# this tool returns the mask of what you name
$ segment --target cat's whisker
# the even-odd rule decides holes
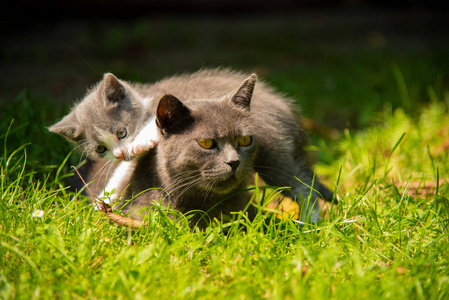
[[[182,194],[187,190],[200,181],[200,174],[196,174],[189,176],[190,177],[179,178],[179,180],[175,180],[167,189],[167,191],[171,194],[173,194],[177,192],[182,188],[184,188],[182,192],[179,194]],[[185,186],[186,187],[188,188],[186,190]]]
[[[80,160],[81,161],[87,158],[88,156],[88,152],[86,149],[81,153]]]
[[[85,139],[83,140],[76,145],[75,149],[79,147],[84,146],[88,144],[92,143],[92,140],[89,139]]]
[[[85,156],[85,151],[83,151],[80,156],[79,163],[80,164],[87,156],[86,154]]]
[[[271,184],[265,183],[271,186],[280,187],[286,186],[284,185],[286,184],[282,185],[282,182],[276,178],[273,178],[273,177],[261,172],[259,172],[260,178],[261,176],[264,181],[270,181]]]
[[[184,196],[185,193],[191,189],[191,187],[195,185],[198,181],[199,180],[195,180],[180,186],[179,187],[177,190],[172,192],[172,195],[176,193],[174,192],[177,192],[176,195],[177,193],[176,197],[179,198],[183,196]],[[181,189],[182,187],[182,191]]]
[[[258,165],[254,165],[254,167],[253,169],[257,170],[257,171],[259,174],[267,176],[269,174],[266,172],[270,171],[274,171],[277,173],[279,173],[286,177],[293,178],[294,178],[295,175],[287,172],[281,169],[276,167],[264,166]]]
[[[172,193],[174,189],[175,189],[181,184],[186,181],[188,181],[189,177],[186,176],[190,173],[192,172],[190,171],[186,171],[188,172],[183,172],[179,174],[172,178],[170,184],[169,184],[164,188],[168,191],[166,192]]]
[[[111,163],[111,161],[107,161],[95,174],[93,177],[93,180],[95,180],[98,175],[98,180],[96,180],[96,187],[98,188],[101,183],[101,177],[102,179],[105,173],[107,174],[105,180],[103,184],[105,186],[101,188],[103,188],[106,186],[111,169],[113,166]]]
[[[198,175],[192,173],[191,171],[189,171],[178,174],[176,177],[172,178],[171,182],[166,188],[169,192],[174,186],[175,188],[176,189],[179,185],[184,184],[190,182],[190,179],[196,179],[194,178]],[[188,174],[193,174],[191,175]]]
[[[176,180],[167,188],[167,192],[171,195],[176,195],[177,197],[181,197],[184,193],[191,189],[194,185],[195,185],[202,181],[201,174],[195,172],[189,171],[191,173],[195,173],[192,175],[187,177],[183,176],[178,176],[177,180]],[[178,184],[178,181],[182,181],[180,182]]]
[[[195,170],[186,170],[188,171],[181,172],[176,175],[172,178],[173,181],[171,182],[175,182],[179,180],[182,181],[187,181],[191,178],[193,178],[201,175],[200,173]]]
[[[79,149],[81,149],[83,150],[80,155],[80,158],[79,163],[81,163],[84,159],[88,157],[89,153],[93,151],[94,146],[94,142],[93,141],[88,139],[85,139],[81,141],[77,143],[77,144],[74,148],[75,151]]]
[[[203,191],[203,195],[202,199],[204,204],[206,204],[207,200],[209,197],[209,195],[213,194],[213,190],[212,187],[215,186],[215,185],[218,180],[219,179],[215,179],[208,182]]]
[[[93,147],[89,147],[89,145],[93,143],[92,140],[86,139],[85,140],[81,140],[83,141],[78,143],[77,144],[74,148],[74,150],[78,150],[78,148],[85,148],[85,150],[89,150]]]
[[[100,177],[102,177],[104,171],[111,165],[109,160],[94,174],[93,179],[94,179],[100,174],[99,178]]]

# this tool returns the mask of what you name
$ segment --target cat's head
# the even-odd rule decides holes
[[[228,193],[236,189],[247,177],[252,169],[252,163],[256,153],[257,145],[253,132],[253,123],[251,118],[250,109],[251,99],[257,76],[253,74],[242,83],[240,87],[219,99],[186,99],[182,101],[172,95],[166,95],[160,100],[156,114],[156,120],[161,136],[158,145],[158,169],[168,185],[168,191],[181,193],[188,191],[211,192],[221,194]]]
[[[140,128],[138,128],[144,121],[145,116],[139,96],[129,84],[116,78],[113,74],[108,73],[104,75],[104,79],[88,92],[87,96],[72,109],[71,112],[60,121],[49,128],[50,131],[61,135],[75,143],[79,151],[92,159],[97,159],[104,158],[114,161],[118,161],[114,154],[114,150],[118,149],[123,145],[131,140],[137,135]]]

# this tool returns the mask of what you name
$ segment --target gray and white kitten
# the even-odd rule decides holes
[[[205,70],[192,74],[172,77],[144,87],[120,81],[105,94],[116,94],[112,89],[117,88],[123,94],[118,102],[124,101],[123,107],[143,111],[135,115],[147,114],[140,119],[134,118],[135,128],[156,127],[159,134],[158,143],[152,151],[147,152],[131,166],[127,161],[119,164],[108,184],[120,185],[119,192],[129,183],[123,194],[125,200],[143,192],[122,209],[137,218],[139,209],[151,205],[152,201],[162,199],[164,205],[169,205],[184,213],[194,210],[206,211],[209,217],[219,218],[245,208],[249,199],[245,192],[247,179],[254,170],[270,185],[292,187],[285,194],[300,203],[302,222],[309,216],[312,222],[318,222],[319,208],[316,198],[320,195],[327,201],[333,201],[333,194],[315,178],[304,151],[306,136],[301,126],[297,121],[297,115],[290,99],[280,96],[260,81],[256,86],[256,75],[248,77],[239,73],[225,70]],[[100,161],[89,164],[84,174],[91,180],[104,162]],[[103,102],[95,108],[102,110],[95,114],[97,123],[102,123],[109,106]],[[139,105],[146,96],[152,99],[147,106]],[[115,123],[123,122],[119,113],[115,113]],[[168,192],[169,198],[161,190],[152,188],[161,188]],[[89,128],[97,131],[98,125]],[[157,122],[147,122],[155,117]],[[101,92],[101,82],[97,88]],[[153,99],[161,99],[157,104]],[[84,123],[76,128],[84,128]],[[147,135],[152,140],[154,135]]]
[[[155,146],[158,137],[154,121],[154,101],[148,97],[147,86],[128,83],[118,80],[113,74],[105,74],[104,79],[88,92],[84,99],[75,105],[71,112],[60,121],[48,128],[50,131],[61,135],[75,143],[78,149],[89,158],[95,160],[104,158],[116,163],[125,160],[129,160]]]

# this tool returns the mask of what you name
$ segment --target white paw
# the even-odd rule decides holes
[[[156,141],[155,141],[148,139],[146,140],[136,140],[127,146],[126,152],[127,158],[131,159],[137,156],[150,150],[156,146]]]

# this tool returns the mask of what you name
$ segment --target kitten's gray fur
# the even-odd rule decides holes
[[[151,201],[162,199],[164,205],[169,205],[184,213],[193,210],[207,211],[209,216],[219,218],[232,212],[241,210],[247,205],[249,197],[243,192],[246,188],[246,180],[252,170],[257,171],[267,184],[275,186],[288,186],[292,189],[285,192],[287,196],[297,200],[301,206],[301,220],[305,221],[308,213],[312,213],[311,220],[317,223],[319,209],[316,200],[319,192],[326,201],[333,201],[333,194],[315,178],[305,154],[306,135],[298,121],[297,112],[291,100],[276,93],[262,82],[255,83],[256,79],[255,75],[248,77],[242,74],[226,70],[203,70],[190,75],[175,76],[147,86],[134,85],[120,81],[127,95],[151,96],[161,102],[153,101],[137,122],[157,114],[160,136],[158,145],[137,161],[128,187],[124,193],[124,199],[129,199],[133,196],[147,189],[157,187],[168,191],[170,198],[160,189],[150,190],[137,197],[123,209],[126,213],[132,211],[135,218],[140,208],[151,205]],[[199,146],[197,140],[202,138],[209,138],[219,141],[221,146],[213,151],[204,149]],[[254,138],[251,147],[237,147],[236,137],[251,134]],[[90,180],[94,177],[95,172],[105,161],[90,164],[84,175]],[[100,124],[105,114],[97,111],[93,113]],[[228,160],[238,160],[239,164],[235,171]],[[309,206],[306,202],[310,194],[312,202]],[[254,216],[254,211],[251,207],[250,217]],[[201,223],[199,227],[204,227],[207,223]],[[314,191],[310,190],[313,181]],[[231,176],[229,180],[219,181]],[[206,174],[211,175],[208,180]]]
[[[118,162],[125,157],[117,158],[113,152],[114,148],[124,148],[134,140],[154,114],[156,103],[145,96],[149,94],[147,85],[134,84],[119,80],[113,74],[105,74],[103,80],[91,89],[88,92],[84,99],[76,104],[69,114],[60,121],[49,128],[49,130],[62,136],[75,143],[78,149],[89,158],[95,160],[105,158],[114,162]],[[125,128],[126,137],[122,138],[117,137],[118,133]],[[106,146],[105,151],[101,153],[96,152],[98,146]]]

